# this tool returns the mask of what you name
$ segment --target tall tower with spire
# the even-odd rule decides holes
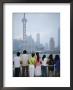
[[[25,17],[25,12],[22,19],[23,27],[23,37],[24,45],[24,49],[26,49],[26,21],[27,21]]]
[[[25,17],[25,12],[24,15],[22,19],[23,27],[23,39],[25,42],[26,36],[26,21],[27,21]]]

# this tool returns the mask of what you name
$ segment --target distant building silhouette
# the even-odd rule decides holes
[[[50,49],[51,51],[55,49],[55,42],[53,36],[51,39],[50,37],[50,42],[49,43]]]
[[[37,33],[36,38],[36,42],[39,46],[40,42],[40,33]]]
[[[31,35],[27,37],[27,51],[31,52],[34,51],[35,51],[35,44],[34,40]]]
[[[60,49],[60,28],[59,26],[58,33],[58,49]]]
[[[49,48],[49,47],[48,43],[45,43],[45,49],[48,50]]]

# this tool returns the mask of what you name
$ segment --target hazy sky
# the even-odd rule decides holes
[[[40,42],[44,44],[47,43],[49,44],[49,41],[51,37],[53,37],[55,41],[55,44],[57,47],[58,43],[58,32],[60,25],[60,14],[58,13],[26,13],[26,17],[27,21],[26,28],[27,31],[26,32],[29,37],[30,33],[31,33],[31,34],[34,39],[35,42],[36,40],[36,34],[39,33],[40,33]],[[23,39],[23,22],[22,24],[23,13],[13,13],[13,19],[12,17],[13,22],[13,26],[12,24],[13,30],[12,28],[13,32],[13,39]]]

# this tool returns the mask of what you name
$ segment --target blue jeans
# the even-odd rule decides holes
[[[42,73],[42,77],[47,77],[47,66],[41,66]]]

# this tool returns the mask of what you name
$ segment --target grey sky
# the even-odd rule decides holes
[[[40,33],[40,42],[44,44],[47,42],[49,45],[49,41],[51,37],[53,37],[55,41],[55,44],[57,47],[58,43],[58,31],[60,27],[60,14],[58,13],[26,13],[27,24],[26,27],[27,33],[26,31],[27,35],[30,35],[31,32],[31,34],[34,39],[35,42],[36,40],[36,34],[39,33]],[[23,31],[23,24],[22,23],[23,13],[14,13],[13,16],[13,20],[12,18],[13,22],[13,27],[12,25],[13,29],[12,28],[13,31],[13,39],[22,39],[23,37],[23,33],[22,35]]]

